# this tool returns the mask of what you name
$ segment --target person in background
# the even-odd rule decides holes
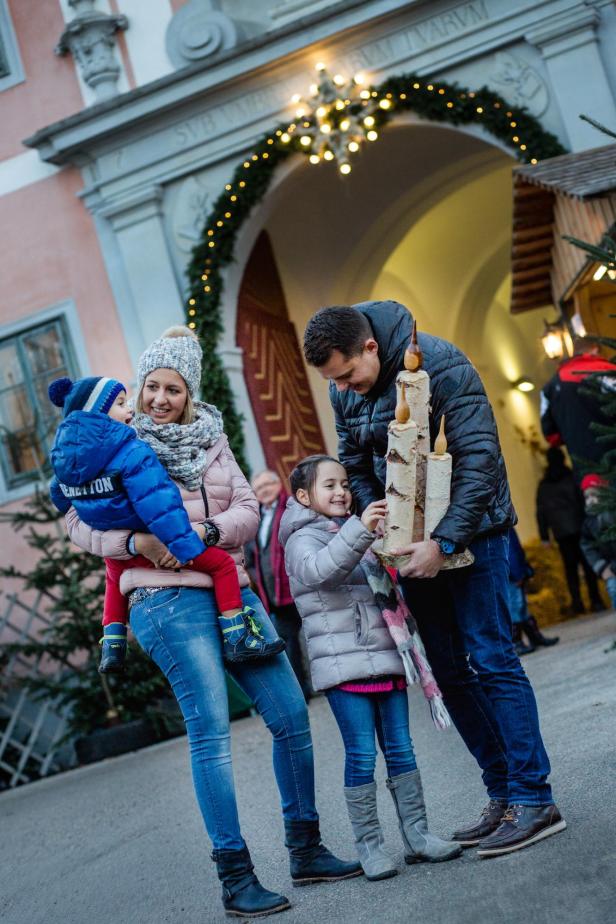
[[[259,504],[261,520],[255,540],[246,547],[246,564],[257,588],[259,595],[281,638],[285,641],[287,655],[307,702],[310,698],[311,690],[300,644],[301,619],[290,592],[289,581],[285,568],[283,551],[278,534],[280,523],[289,496],[285,490],[279,475],[271,470],[265,470],[254,476],[251,485]]]
[[[578,484],[583,476],[578,466],[589,461],[600,462],[604,450],[591,423],[609,423],[595,395],[587,394],[588,377],[599,378],[601,389],[607,392],[616,387],[616,379],[613,375],[616,365],[601,357],[599,345],[588,337],[576,337],[573,343],[574,355],[562,361],[555,375],[546,383],[541,392],[541,426],[543,434],[550,446],[555,447],[565,445],[572,459],[574,475]]]
[[[605,581],[612,607],[616,610],[616,537],[609,538],[606,534],[610,529],[613,537],[616,526],[616,516],[612,510],[602,509],[602,494],[608,486],[606,480],[596,474],[588,474],[583,479],[581,485],[584,496],[586,512],[582,530],[581,547],[595,573]]]
[[[537,491],[536,504],[536,515],[540,538],[545,545],[549,545],[550,531],[557,544],[561,555],[571,599],[567,612],[571,615],[585,612],[580,590],[579,565],[583,568],[589,595],[591,612],[603,611],[604,606],[600,596],[597,578],[585,557],[580,545],[584,512],[584,501],[573,472],[566,464],[563,450],[557,447],[550,447],[547,452],[547,466]]]
[[[526,596],[525,583],[534,574],[534,570],[528,561],[515,529],[511,528],[509,532],[509,604],[512,620],[513,639],[516,652],[519,656],[533,652],[538,647],[551,647],[559,641],[559,637],[553,637],[549,638],[543,635],[534,617],[529,613]],[[529,645],[524,643],[522,632],[528,639]]]

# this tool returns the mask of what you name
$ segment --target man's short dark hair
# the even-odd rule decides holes
[[[334,349],[339,351],[346,359],[360,354],[363,350],[366,340],[374,336],[368,319],[358,310],[350,306],[332,306],[320,309],[309,321],[305,330],[303,347],[306,360],[309,365],[319,367],[328,362]]]

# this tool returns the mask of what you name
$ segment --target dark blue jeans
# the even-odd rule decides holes
[[[347,787],[361,786],[373,781],[377,755],[375,741],[375,733],[386,762],[388,775],[392,777],[417,769],[409,728],[408,703],[406,690],[381,693],[357,693],[334,688],[326,691],[326,695],[341,733],[345,749],[345,765],[344,780]]]
[[[550,766],[541,736],[534,693],[513,647],[508,598],[508,539],[505,532],[477,539],[470,546],[475,558],[473,566],[439,573],[433,580],[401,579],[401,586],[410,609],[415,617],[434,673],[455,726],[481,768],[484,782],[490,796],[527,806],[552,803],[551,788],[547,782]]]
[[[240,831],[231,760],[229,716],[218,613],[213,590],[176,587],[160,591],[132,607],[130,614],[131,627],[140,645],[162,670],[170,684],[186,721],[195,791],[207,830],[215,849],[240,849],[246,845]],[[318,818],[315,806],[313,754],[308,715],[303,695],[285,653],[265,661],[248,662],[227,666],[229,672],[255,705],[272,734],[274,769],[284,818],[314,820]],[[242,591],[243,602],[253,607],[266,637],[275,639],[276,633],[257,596],[247,589]]]

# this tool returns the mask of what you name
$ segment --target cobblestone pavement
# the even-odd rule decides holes
[[[342,884],[293,889],[290,884],[267,733],[258,717],[233,724],[234,764],[244,833],[263,883],[290,895],[293,909],[273,919],[288,924],[399,924],[527,924],[608,924],[616,919],[616,803],[614,782],[616,758],[616,650],[608,650],[616,634],[616,615],[608,613],[550,628],[561,633],[561,644],[523,659],[538,696],[543,732],[552,761],[555,796],[569,829],[532,848],[499,859],[480,861],[471,850],[452,863],[405,867],[392,806],[385,789],[383,763],[379,762],[380,806],[387,844],[399,861],[400,876],[377,884],[357,879]],[[214,870],[193,796],[184,738],[62,775],[0,796],[0,920],[5,924],[204,924],[225,920]],[[440,833],[450,832],[458,823],[474,819],[485,800],[477,768],[454,731],[436,733],[418,690],[410,692],[411,725],[427,798],[431,826]],[[326,701],[317,697],[310,706],[316,757],[318,800],[325,842],[345,857],[354,854],[342,796],[342,746]]]

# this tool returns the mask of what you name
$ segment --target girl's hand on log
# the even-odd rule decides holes
[[[361,520],[363,524],[369,531],[374,532],[376,529],[379,523],[385,516],[387,512],[387,502],[384,498],[383,500],[373,502],[367,506],[362,515]]]
[[[400,566],[399,572],[402,577],[419,578],[433,578],[440,570],[444,562],[443,556],[437,543],[430,539],[425,541],[412,543],[406,548],[391,550],[391,554],[395,556],[409,556],[409,560]]]

